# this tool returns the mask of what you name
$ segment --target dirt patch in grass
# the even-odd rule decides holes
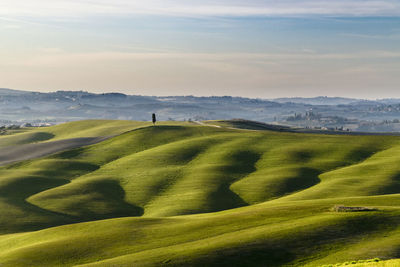
[[[332,209],[332,211],[339,212],[355,212],[372,211],[377,211],[377,209],[376,208],[364,207],[353,207],[341,205],[335,205]]]

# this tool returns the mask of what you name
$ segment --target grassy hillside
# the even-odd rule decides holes
[[[132,129],[151,125],[147,122],[124,121],[102,120],[88,120],[86,121],[77,121],[50,127],[30,128],[26,128],[16,131],[7,131],[8,135],[0,136],[0,148],[9,146],[26,144],[40,142],[76,138],[110,136],[117,135]]]
[[[115,136],[102,142],[0,167],[0,266],[158,266],[163,265],[210,266],[317,266],[349,261],[375,258],[388,259],[397,258],[400,245],[400,156],[400,137],[387,136],[326,135],[233,129],[230,125],[215,127],[186,123],[163,123],[152,127],[148,123],[120,121],[82,121],[5,136],[14,146],[29,142],[50,142],[54,140],[83,137]],[[370,207],[376,210],[361,212],[338,212],[331,209],[336,205]],[[34,135],[39,131],[53,137],[38,139]]]

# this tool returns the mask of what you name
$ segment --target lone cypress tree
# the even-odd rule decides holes
[[[152,120],[154,126],[156,122],[156,115],[154,112],[152,115]]]

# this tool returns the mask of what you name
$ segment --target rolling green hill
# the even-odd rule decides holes
[[[332,135],[297,133],[264,129],[247,130],[249,122],[225,122],[208,126],[191,123],[165,122],[153,126],[145,122],[115,121],[81,121],[45,128],[34,129],[0,137],[0,151],[31,144],[45,144],[56,145],[58,141],[73,140],[77,138],[101,138],[96,142],[69,149],[62,148],[48,155],[41,155],[0,167],[0,266],[238,266],[317,266],[375,258],[385,259],[400,258],[400,136]],[[335,205],[350,207],[370,207],[371,211],[345,212],[332,210]]]

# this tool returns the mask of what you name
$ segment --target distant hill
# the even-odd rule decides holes
[[[153,96],[129,95],[116,92],[97,94],[84,91],[59,91],[46,93],[36,92],[29,92],[7,89],[0,89],[0,126],[19,125],[29,123],[36,126],[41,125],[56,124],[71,121],[90,119],[111,119],[145,121],[149,121],[154,112],[159,120],[180,121],[228,120],[237,118],[271,124],[287,125],[292,127],[337,129],[349,129],[353,131],[376,132],[400,132],[400,100],[393,99],[375,100],[377,101],[337,97],[295,98],[281,98],[273,100],[226,96],[211,96],[207,97],[185,96]]]
[[[30,94],[33,92],[18,90],[16,90],[4,88],[0,88],[0,95],[17,95]]]
[[[359,99],[349,98],[336,97],[332,97],[320,96],[321,97],[307,98],[296,97],[292,98],[278,98],[270,100],[276,102],[281,103],[299,103],[313,105],[347,105],[357,101],[359,101]]]
[[[225,127],[232,128],[242,129],[253,130],[260,130],[281,131],[294,131],[294,128],[289,127],[280,125],[268,124],[260,122],[241,119],[234,119],[230,120],[223,120],[205,121],[204,123],[208,125]]]

